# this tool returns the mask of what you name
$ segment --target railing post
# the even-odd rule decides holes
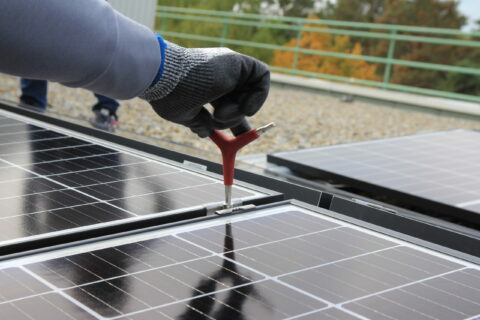
[[[299,57],[299,50],[301,46],[301,42],[303,30],[303,24],[300,20],[298,23],[299,25],[299,29],[297,35],[296,44],[296,48],[294,53],[294,57],[292,67],[295,75],[297,68]]]
[[[392,29],[390,33],[392,37],[391,39],[390,40],[389,47],[387,55],[387,63],[385,67],[384,77],[383,82],[383,88],[386,88],[386,85],[389,83],[391,75],[392,65],[392,60],[394,56],[396,38],[392,38],[397,34],[397,30],[393,29]]]
[[[225,46],[225,40],[227,39],[229,26],[230,16],[224,16],[224,21],[223,28],[221,36],[220,46],[223,47]]]
[[[162,9],[160,17],[161,15],[160,31],[166,31],[166,27],[168,16],[168,12],[163,10]]]

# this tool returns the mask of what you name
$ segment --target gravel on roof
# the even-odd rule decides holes
[[[375,139],[413,134],[423,132],[456,129],[480,129],[480,118],[457,117],[451,114],[438,114],[423,111],[377,105],[357,101],[351,102],[343,102],[337,98],[310,91],[278,86],[273,86],[269,98],[261,111],[250,120],[252,126],[257,127],[273,121],[277,124],[276,128],[242,150],[242,154],[266,153]],[[200,139],[181,126],[166,121],[157,116],[148,103],[139,99],[122,101],[118,114],[121,128],[117,133],[128,136],[137,135],[157,138],[208,152],[219,152],[209,139]],[[48,93],[49,105],[49,113],[84,120],[91,117],[90,107],[96,102],[94,96],[86,90],[66,88],[58,84],[50,84]],[[18,101],[19,91],[18,78],[0,74],[0,99]]]

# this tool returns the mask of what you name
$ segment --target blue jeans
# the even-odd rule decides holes
[[[20,85],[22,93],[20,101],[38,108],[45,110],[47,105],[47,81],[41,80],[34,80],[26,79],[22,78]],[[95,96],[98,100],[97,104],[93,105],[93,109],[108,108],[111,112],[115,113],[119,107],[119,103],[115,100],[95,93]]]

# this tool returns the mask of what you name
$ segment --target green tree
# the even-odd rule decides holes
[[[449,73],[444,81],[439,85],[441,85],[440,90],[441,89],[458,93],[470,94],[473,95],[480,96],[480,80],[478,76],[469,74],[453,73]],[[480,50],[472,50],[468,56],[456,63],[457,66],[472,68],[476,69],[480,69]]]
[[[325,9],[319,16],[324,19],[357,22],[372,23],[376,23],[379,17],[383,15],[387,8],[393,0],[338,0],[333,3],[329,1]],[[377,55],[377,47],[380,42],[376,39],[357,37],[354,41],[361,43],[365,54],[370,55]],[[384,68],[380,66],[379,73]]]
[[[193,8],[209,10],[227,11],[231,11],[236,3],[238,3],[238,0],[223,0],[219,1],[205,0],[159,0],[158,4],[164,6],[178,7],[187,8]]]
[[[162,28],[170,32],[208,36],[213,37],[217,37],[221,36],[223,28],[222,24],[212,23],[199,23],[196,21],[168,18],[164,24],[161,15],[157,19],[156,25],[157,29]],[[190,8],[217,11],[232,11],[232,9],[237,2],[237,0],[224,0],[220,1],[202,0],[160,0],[159,5],[165,6]],[[175,42],[183,46],[190,47],[203,47],[218,46],[219,42],[209,42],[180,38],[167,37],[167,39]]]
[[[285,16],[296,17],[305,17],[309,14],[314,13],[314,11],[316,0],[270,0],[268,1],[262,1],[260,2],[268,3],[270,6],[275,5],[281,9],[281,13]]]
[[[354,0],[337,0],[336,4],[332,2],[323,13],[324,18],[349,21],[404,25],[461,29],[466,23],[466,18],[458,12],[458,1],[450,0]],[[394,57],[399,59],[451,65],[474,66],[475,57],[474,52],[471,48],[446,45],[430,44],[426,43],[397,41],[395,49]],[[391,81],[393,83],[437,89],[446,89],[454,91],[467,93],[474,86],[467,85],[460,89],[459,85],[460,79],[468,80],[468,83],[475,82],[477,77],[465,77],[461,74],[453,74],[444,72],[398,66],[394,66]],[[389,46],[389,40],[358,39],[367,55],[386,57]],[[383,74],[385,66],[380,65],[378,69],[379,74]],[[428,34],[413,33],[419,35],[432,36]]]
[[[322,0],[327,6],[316,14],[322,19],[419,26],[461,29],[467,20],[458,12],[458,0]],[[161,0],[158,4],[170,6],[194,8],[218,11],[271,14],[301,17],[313,12],[320,0]],[[228,39],[241,40],[258,43],[284,45],[296,37],[296,31],[267,28],[258,25],[240,26],[231,25],[225,30],[223,23],[207,23],[169,18],[166,25],[166,31],[188,34],[194,34],[218,38],[226,33]],[[478,68],[476,51],[471,48],[403,41],[396,41],[394,57],[399,59],[435,63],[439,64],[468,66]],[[476,81],[480,81],[480,77],[472,77],[444,72],[398,66],[394,66],[391,81],[393,83],[468,93],[477,92]],[[360,45],[362,54],[383,57],[387,56],[390,41],[351,36],[349,42]],[[268,63],[274,60],[274,51],[253,47],[234,46],[226,44],[233,49],[258,58]],[[193,47],[219,46],[221,41],[209,42],[179,38],[168,39],[185,46]],[[385,65],[378,64],[376,70],[378,76],[383,76]],[[431,36],[426,34],[401,32],[408,34]],[[156,26],[163,25],[160,20]],[[337,70],[343,70],[335,64]]]
[[[375,23],[379,16],[380,16],[384,13],[386,8],[391,0],[337,0],[335,3],[329,2],[326,9],[323,13],[322,17],[334,20],[365,22]]]
[[[390,0],[382,15],[377,18],[375,22],[382,23],[388,23],[402,25],[406,25],[460,29],[465,24],[466,18],[458,12],[458,3],[454,1],[426,0],[407,1],[401,0]],[[397,42],[395,50],[395,57],[400,59],[450,65],[454,65],[468,55],[471,51],[469,48],[463,47],[415,42]],[[439,89],[446,86],[443,83],[448,75],[447,72],[425,70],[400,66],[394,66],[391,82],[399,84],[419,86],[419,87]],[[388,49],[388,41],[381,41],[375,51],[377,56],[386,56]]]
[[[209,0],[162,0],[158,3],[165,6],[185,7],[199,9],[230,12],[282,14],[297,16],[305,16],[314,9],[315,0],[219,0],[215,1]],[[241,40],[269,44],[283,44],[295,35],[294,31],[259,27],[253,22],[251,26],[240,26],[230,25],[225,31],[223,23],[208,23],[176,19],[168,19],[166,25],[166,30],[172,32],[188,34],[193,34],[220,38],[227,30],[227,39]],[[255,57],[267,63],[273,58],[274,53],[270,50],[252,47],[247,47],[228,45],[231,48],[238,51]],[[198,47],[217,46],[221,44],[220,40],[216,42],[209,42],[179,38],[170,39],[184,46],[193,47]],[[157,28],[163,25],[160,17],[157,21]],[[278,8],[277,12],[272,8]]]

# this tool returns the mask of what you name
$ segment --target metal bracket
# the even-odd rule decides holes
[[[246,205],[236,207],[228,208],[227,208],[215,211],[215,214],[218,215],[222,215],[244,210],[253,209],[256,207],[254,204],[250,204]]]
[[[191,161],[185,160],[184,159],[183,164],[186,166],[190,168],[195,169],[201,171],[207,171],[208,169],[206,165],[199,164]]]
[[[390,208],[388,208],[378,204],[369,202],[362,200],[353,198],[352,201],[359,204],[364,205],[368,207],[384,211],[396,214],[399,213],[395,210]]]
[[[233,203],[231,208],[227,208],[225,203],[213,203],[205,206],[207,212],[207,216],[216,215],[221,215],[230,213],[243,210],[252,209],[256,207],[254,204],[243,205],[243,203],[241,200],[237,200]]]

